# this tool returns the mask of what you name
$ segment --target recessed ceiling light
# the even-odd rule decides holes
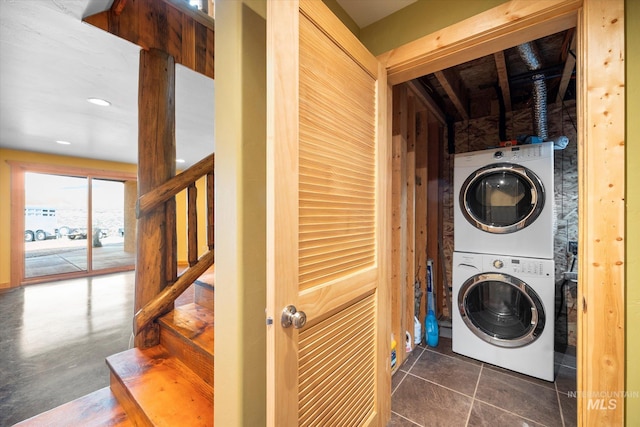
[[[176,163],[185,163],[185,160],[183,159],[176,159]]]
[[[111,104],[110,102],[100,98],[88,98],[87,101],[93,104],[100,106],[110,106]]]
[[[56,140],[56,143],[63,145],[69,145],[72,143],[67,141],[61,140]]]

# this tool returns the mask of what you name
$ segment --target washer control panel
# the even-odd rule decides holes
[[[492,256],[485,258],[485,271],[498,271],[518,276],[529,276],[548,277],[552,274],[553,268],[553,260],[517,258]]]

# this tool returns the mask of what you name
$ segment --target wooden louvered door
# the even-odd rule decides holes
[[[385,69],[319,0],[270,1],[267,16],[268,111],[267,186],[268,269],[267,344],[268,424],[272,426],[335,426],[384,425],[390,416],[390,323],[387,250],[389,230],[388,210],[390,153],[387,146],[387,86]],[[306,314],[306,324],[298,329],[281,325],[282,310],[290,304]]]

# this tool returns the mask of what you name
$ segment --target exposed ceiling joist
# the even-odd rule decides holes
[[[564,67],[559,85],[556,101],[559,102],[563,100],[565,96],[569,83],[572,77],[576,62],[576,59],[574,53],[576,49],[576,40],[575,33],[574,31],[572,38],[569,49],[568,55],[564,64]]]
[[[416,80],[412,80],[406,83],[416,98],[423,104],[424,104],[429,111],[441,124],[446,125],[445,115],[434,100],[427,92],[422,84],[418,84]]]
[[[468,102],[468,97],[462,80],[456,73],[452,68],[435,72],[434,74],[436,78],[460,115],[465,120],[469,120],[469,113],[467,108]]]
[[[501,51],[494,53],[494,57],[499,83],[500,88],[502,92],[502,96],[504,101],[505,111],[509,113],[512,109],[510,89],[509,84],[507,68],[505,60],[504,51]]]

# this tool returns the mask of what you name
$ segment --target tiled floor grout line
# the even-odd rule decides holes
[[[456,356],[454,356],[436,351],[437,350],[432,350],[428,348],[425,348],[425,351],[430,351],[430,352],[456,360],[475,366],[478,366],[478,364],[471,362]]]
[[[416,355],[415,359],[407,371],[408,372],[414,367],[420,357],[423,355],[424,351],[426,351],[426,348],[422,347],[417,347],[415,348],[420,348],[422,349],[419,355]]]
[[[403,371],[400,371],[394,375],[404,374],[394,389],[392,390],[391,394],[392,398],[395,392],[400,386],[406,377],[408,373],[408,372]]]
[[[561,403],[559,391],[556,383],[554,382],[555,387],[556,391],[556,395],[558,403],[558,407],[560,412],[560,418],[562,423],[562,427],[565,427],[565,422],[562,407],[562,403]]]
[[[474,390],[470,405],[469,410],[465,424],[465,426],[468,426],[473,408],[475,400],[475,398],[479,385],[479,384],[484,367],[483,363],[480,367],[480,369]]]
[[[550,389],[555,389],[555,381],[551,382],[551,385],[545,385],[541,384],[534,379],[529,377],[526,375],[518,376],[514,376],[515,371],[512,371],[493,365],[495,368],[486,368],[493,371],[518,378],[529,383]],[[431,349],[427,347],[423,351],[428,351],[457,360],[476,366],[479,366],[474,363],[455,356],[450,355],[439,352]],[[577,369],[570,366],[566,366],[567,367],[573,369]],[[485,365],[488,363],[482,362],[481,365]],[[566,365],[558,365],[560,366],[564,366]]]
[[[394,389],[392,390],[391,395],[392,396],[402,383],[406,377],[409,371],[412,369],[416,362],[422,355],[424,351],[423,347],[422,350],[419,355],[417,355],[415,359],[411,365],[406,371],[402,370],[402,366],[395,375],[399,375],[400,373],[404,373],[404,375],[400,380]]]
[[[522,419],[535,423],[535,424],[544,426],[546,425],[541,423],[543,422],[537,421],[532,419],[511,411],[504,408],[483,400],[479,398],[475,398],[474,401],[478,400],[477,401],[510,414]]]
[[[398,413],[392,411],[392,414],[394,414],[401,418],[410,422],[415,425],[421,427],[425,427],[420,424],[419,424],[412,420]]]
[[[408,371],[407,375],[411,375],[411,376],[421,380],[437,386],[447,390],[463,396],[469,398],[473,397],[469,395],[451,388],[447,387],[432,380],[427,379],[419,376]]]
[[[402,377],[397,385],[394,390],[393,389],[391,394],[392,398],[395,392],[406,378],[409,374],[409,372],[414,366],[418,359],[421,357],[425,350],[425,348],[417,347],[413,350],[415,351],[417,348],[421,348],[421,352],[415,356],[415,359],[411,365],[412,366],[409,366],[407,371],[404,371],[400,370],[399,372],[405,373],[403,377]],[[423,427],[425,426],[423,426],[410,419],[392,411],[392,413],[393,413],[402,418],[418,426]],[[395,374],[398,375],[398,373]]]
[[[551,382],[545,382],[549,385],[540,384],[534,377],[530,377],[525,374],[522,374],[517,376],[513,375],[516,371],[511,371],[505,368],[501,368],[495,365],[491,365],[496,368],[487,368],[487,369],[506,375],[523,380],[531,384],[553,390],[555,389],[555,381]]]

